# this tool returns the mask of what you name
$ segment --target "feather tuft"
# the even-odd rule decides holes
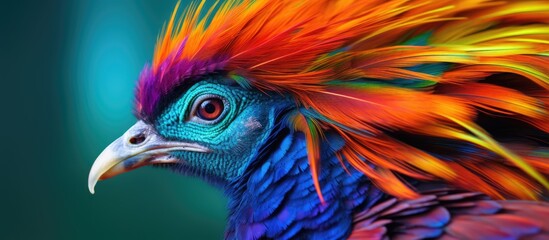
[[[480,191],[498,198],[536,199],[541,191],[548,188],[549,156],[547,152],[549,133],[549,7],[548,1],[496,0],[436,1],[410,0],[358,0],[354,1],[312,0],[294,1],[230,0],[220,5],[216,3],[200,18],[205,1],[190,6],[181,19],[176,20],[178,4],[157,44],[152,64],[142,71],[137,89],[136,111],[140,118],[152,120],[174,89],[205,74],[224,73],[243,87],[289,95],[295,99],[297,108],[306,110],[290,119],[294,127],[307,137],[309,160],[318,195],[323,199],[318,178],[320,171],[320,140],[326,131],[336,132],[345,140],[345,145],[338,154],[385,191],[400,198],[413,198],[419,195],[405,179],[442,180],[471,191]],[[507,132],[490,126],[497,126],[510,119],[517,120]],[[421,137],[424,141],[421,147],[410,136]],[[519,129],[537,129],[528,133]]]

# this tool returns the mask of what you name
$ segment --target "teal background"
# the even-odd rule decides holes
[[[88,172],[96,156],[111,142],[135,122],[132,110],[134,88],[138,74],[145,63],[151,60],[155,42],[164,22],[169,17],[177,1],[107,1],[73,1],[52,0],[48,1],[17,1],[0,3],[1,32],[0,111],[1,166],[2,188],[0,192],[1,210],[0,239],[222,239],[226,215],[225,208],[226,200],[220,190],[212,188],[200,180],[182,176],[163,169],[144,168],[98,183],[95,196],[89,193],[87,187]],[[182,1],[182,6],[188,5],[188,1]]]

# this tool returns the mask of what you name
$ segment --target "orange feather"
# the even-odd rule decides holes
[[[495,118],[515,118],[526,126],[535,126],[548,137],[549,130],[549,5],[547,1],[444,0],[434,1],[412,0],[305,0],[301,1],[229,0],[200,17],[204,2],[192,6],[181,20],[176,20],[177,7],[157,45],[151,70],[155,77],[142,78],[164,86],[170,82],[166,68],[182,63],[191,72],[205,73],[222,70],[262,92],[275,92],[292,96],[296,101],[296,108],[303,108],[318,115],[297,114],[292,120],[294,128],[305,133],[309,159],[318,194],[323,199],[317,177],[321,168],[319,159],[320,137],[326,131],[334,131],[342,136],[346,144],[338,155],[362,172],[384,191],[403,198],[417,197],[417,192],[402,178],[406,176],[422,180],[440,180],[474,191],[481,191],[498,198],[510,197],[536,199],[543,186],[547,188],[548,155],[531,156],[538,146],[520,147],[516,144],[502,142],[477,123],[480,114],[488,113]],[[486,153],[482,156],[462,154],[449,161],[394,136],[399,132],[472,145]],[[447,68],[441,73],[417,70],[413,67],[443,63]],[[510,79],[500,74],[509,74],[523,86],[532,85],[533,90],[515,89],[506,84]],[[418,88],[400,85],[394,81],[421,81],[429,83]],[[155,103],[138,97],[137,110]],[[425,43],[413,44],[406,43],[420,36],[428,36]],[[167,88],[158,88],[158,92],[142,96],[162,95]],[[177,74],[176,84],[189,76]],[[216,64],[198,64],[213,60]]]

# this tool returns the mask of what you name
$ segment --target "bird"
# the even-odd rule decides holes
[[[549,205],[547,199],[549,164],[549,2],[544,0],[436,0],[229,0],[206,7],[206,1],[192,3],[179,15],[179,2],[159,36],[152,61],[141,71],[136,84],[134,113],[138,121],[100,153],[90,169],[88,188],[93,193],[97,182],[143,166],[162,167],[184,175],[197,177],[219,188],[226,196],[228,214],[225,239],[549,239]]]

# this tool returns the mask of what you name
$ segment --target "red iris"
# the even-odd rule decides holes
[[[218,98],[207,98],[209,99],[205,99],[200,103],[196,112],[197,116],[201,118],[202,119],[210,121],[216,119],[220,116],[223,111],[224,106],[222,100]]]

